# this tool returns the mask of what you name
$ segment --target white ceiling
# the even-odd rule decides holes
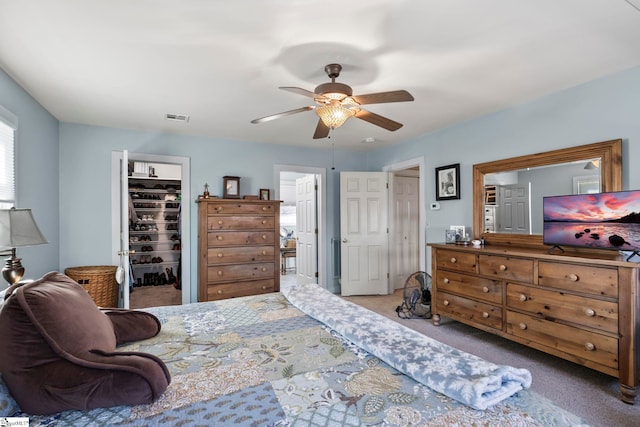
[[[337,81],[352,86],[355,95],[406,88],[416,99],[412,102],[368,105],[366,109],[405,124],[395,133],[354,118],[332,133],[332,142],[357,151],[389,145],[623,70],[640,65],[640,0],[171,0],[0,0],[0,66],[60,121],[113,127],[144,129],[217,138],[318,147],[328,147],[327,139],[312,140],[318,116],[312,110],[262,124],[250,124],[252,119],[313,104],[312,99],[277,88],[281,86],[295,86],[310,90],[329,80],[322,68],[329,63],[338,62],[345,68]],[[165,120],[166,113],[190,115],[188,124]],[[374,143],[363,143],[364,138],[375,138]]]

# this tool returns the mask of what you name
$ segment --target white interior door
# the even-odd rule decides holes
[[[499,224],[498,230],[511,233],[515,233],[526,234],[530,233],[529,220],[529,193],[527,185],[509,185],[500,187],[499,210],[498,218]]]
[[[419,177],[394,176],[390,186],[393,190],[391,195],[392,213],[390,221],[391,236],[390,253],[390,273],[392,289],[398,289],[403,287],[407,277],[413,273],[420,270],[419,233]]]
[[[130,307],[129,300],[130,283],[129,250],[129,208],[128,161],[128,151],[124,150],[122,154],[122,159],[120,165],[120,233],[119,266],[123,274],[117,275],[121,278],[120,283],[121,306],[128,309]]]
[[[298,283],[317,283],[318,262],[317,257],[317,240],[318,236],[317,217],[317,188],[315,175],[308,175],[304,177],[296,179],[296,224],[297,228],[296,259],[296,270],[298,279]]]
[[[341,274],[340,279],[342,296],[385,294],[389,294],[388,253],[388,172],[341,172],[340,178],[341,246]]]

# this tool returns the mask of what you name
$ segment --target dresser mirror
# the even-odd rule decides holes
[[[622,190],[622,139],[613,140],[477,164],[473,166],[473,229],[475,238],[484,237],[487,244],[542,245],[542,197],[551,195],[617,191]],[[513,212],[514,218],[509,218],[505,221],[499,217],[504,211],[504,205],[519,206],[519,209],[508,209],[509,214]],[[536,182],[536,177],[544,177],[544,182],[539,178]]]

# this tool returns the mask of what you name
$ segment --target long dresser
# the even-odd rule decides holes
[[[280,201],[218,199],[214,198],[202,198],[197,200],[198,206],[198,302],[279,291],[280,286],[279,265],[279,228]]]
[[[492,245],[480,248],[447,244],[430,244],[432,251],[432,308],[434,325],[439,325],[444,316],[599,371],[618,378],[623,402],[634,404],[640,379],[640,297],[639,264],[626,261],[616,252],[549,254],[546,248],[535,248]]]

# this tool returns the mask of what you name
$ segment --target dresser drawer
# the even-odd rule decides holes
[[[498,329],[502,329],[502,311],[500,307],[450,294],[443,292],[437,292],[436,303],[439,314],[449,316],[459,320],[463,319],[468,321]]]
[[[437,267],[447,269],[461,271],[465,272],[476,273],[476,255],[472,253],[468,253],[446,250],[438,250],[436,256]]]
[[[445,270],[437,270],[436,277],[436,285],[439,291],[450,292],[476,299],[480,299],[490,303],[502,305],[502,284],[496,280],[492,280]]]
[[[614,302],[597,300],[565,293],[545,290],[534,287],[525,286],[509,283],[507,287],[507,307],[522,310],[551,320],[556,319],[571,322],[576,324],[598,329],[616,334],[618,330],[618,305]]]
[[[272,216],[209,216],[207,219],[207,226],[208,230],[226,230],[269,229],[273,229],[275,225],[275,218]]]
[[[482,275],[491,276],[502,279],[520,281],[531,283],[533,278],[533,260],[491,255],[479,255],[479,273]]]
[[[224,203],[218,204],[210,203],[207,208],[207,212],[209,215],[222,214],[251,214],[262,213],[260,214],[274,213],[277,209],[271,204],[247,203]]]
[[[208,285],[207,290],[207,301],[217,300],[265,293],[275,292],[275,284],[273,279],[267,280],[260,280],[244,282],[240,282],[212,285]]]
[[[580,359],[589,361],[618,370],[618,340],[611,337],[569,326],[507,310],[507,333],[526,340],[530,341],[573,355]]]
[[[207,251],[207,265],[213,265],[234,263],[255,262],[273,262],[275,250],[273,246],[250,246],[248,247],[227,247],[209,248]]]
[[[207,236],[208,246],[212,247],[248,245],[273,245],[275,241],[275,232],[270,230],[268,231],[210,231]]]
[[[599,267],[547,261],[539,261],[538,285],[581,292],[595,295],[599,295],[618,298],[618,270],[613,268]]]
[[[264,278],[273,278],[275,270],[274,263],[239,264],[212,266],[207,267],[208,283],[223,282],[237,280],[246,280]]]

